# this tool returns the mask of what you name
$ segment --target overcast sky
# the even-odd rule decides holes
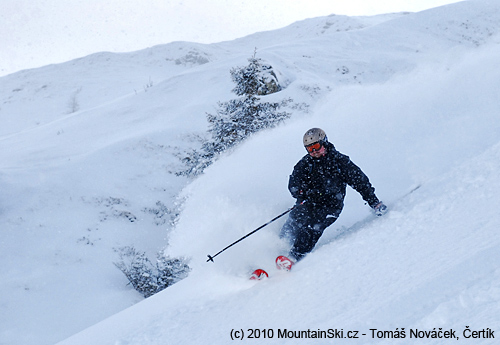
[[[0,76],[20,70],[66,61],[100,51],[125,52],[137,50],[174,41],[187,41],[203,43],[211,43],[234,39],[257,32],[281,28],[299,20],[333,14],[358,15],[371,15],[394,12],[407,11],[415,12],[459,1],[457,0],[0,0]]]

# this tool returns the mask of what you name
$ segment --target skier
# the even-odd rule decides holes
[[[329,142],[324,131],[319,128],[312,128],[305,133],[302,141],[308,153],[295,166],[290,178],[288,187],[291,194],[296,200],[296,205],[290,213],[288,218],[281,230],[280,237],[288,240],[291,247],[289,255],[291,261],[285,256],[280,256],[276,259],[276,263],[280,269],[290,270],[293,263],[298,261],[313,249],[325,229],[336,221],[343,209],[346,192],[346,184],[355,189],[375,212],[379,216],[387,213],[387,207],[378,199],[368,178],[357,165],[352,162],[349,157],[337,151],[333,144]]]

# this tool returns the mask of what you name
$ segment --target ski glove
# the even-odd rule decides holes
[[[373,209],[376,215],[379,216],[385,215],[388,211],[388,209],[386,205],[381,202],[379,202],[375,207],[374,205]]]

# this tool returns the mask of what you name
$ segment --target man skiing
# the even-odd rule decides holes
[[[297,201],[288,218],[281,230],[280,237],[289,240],[291,247],[289,255],[291,260],[284,256],[280,256],[275,260],[278,267],[286,270],[290,270],[292,263],[301,259],[313,249],[325,229],[336,221],[343,209],[346,192],[346,184],[355,189],[375,212],[379,216],[387,213],[387,207],[378,199],[368,178],[357,165],[352,162],[349,157],[337,151],[332,143],[328,142],[325,132],[319,128],[312,128],[306,132],[303,138],[303,143],[307,151],[306,155],[296,164],[290,177],[288,187],[291,194]]]

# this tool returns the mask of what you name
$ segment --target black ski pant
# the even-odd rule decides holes
[[[297,261],[303,258],[307,253],[311,252],[314,247],[322,235],[325,229],[336,221],[341,210],[334,210],[324,207],[320,207],[313,204],[298,204],[290,213],[289,217],[283,226],[280,233],[280,238],[284,238],[290,242],[291,247],[289,255]]]

